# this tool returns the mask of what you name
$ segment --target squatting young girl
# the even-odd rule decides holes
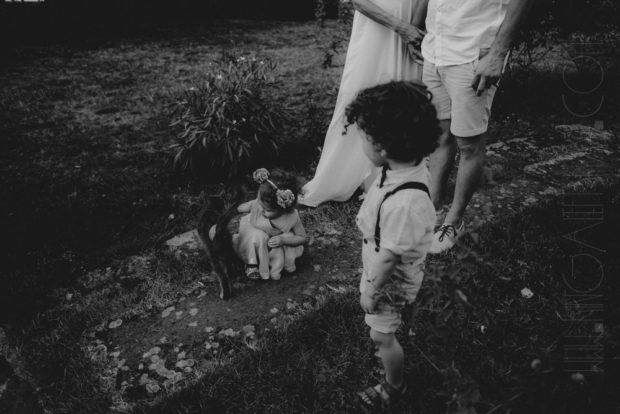
[[[407,391],[404,376],[404,352],[394,334],[401,324],[401,314],[406,304],[413,302],[423,281],[423,264],[432,240],[436,215],[428,190],[430,176],[425,159],[436,147],[440,131],[435,109],[431,102],[431,96],[424,86],[413,82],[397,81],[362,90],[346,110],[347,127],[357,126],[361,133],[364,154],[374,165],[383,167],[382,173],[369,188],[356,220],[363,237],[362,251],[363,271],[360,284],[360,303],[365,313],[365,322],[370,328],[370,336],[377,348],[385,373],[385,379],[378,384],[359,393],[364,408],[384,408]]]
[[[240,221],[239,232],[233,239],[235,249],[246,265],[246,275],[252,279],[266,279],[280,280],[282,270],[293,273],[296,269],[295,261],[303,252],[303,246],[307,240],[305,230],[295,207],[297,199],[294,179],[279,178],[272,178],[266,169],[262,168],[253,172],[253,180],[259,184],[257,198],[242,204],[238,208],[238,212],[247,213]]]

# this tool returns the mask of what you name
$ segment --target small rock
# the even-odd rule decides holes
[[[526,287],[521,290],[521,294],[525,299],[529,299],[533,297],[534,295],[534,294],[530,289]]]
[[[191,327],[197,327],[197,323],[198,322],[194,321],[187,324],[189,325],[186,326]]]
[[[193,251],[201,249],[201,244],[199,236],[196,230],[191,230],[184,233],[176,236],[170,239],[165,242],[168,247],[173,251],[177,251],[181,249]]]
[[[111,322],[108,326],[109,329],[113,329],[117,328],[122,325],[122,321],[123,322],[121,319],[117,319],[117,320]]]
[[[194,366],[195,362],[193,359],[185,359],[183,360],[177,361],[176,365],[175,366],[180,369],[182,369],[186,367],[190,367]]]
[[[273,307],[270,311],[270,313],[275,314],[276,314],[280,311],[278,309],[274,307],[274,309]]]
[[[146,389],[148,393],[153,394],[159,392],[161,388],[160,387],[157,383],[150,382],[146,384]]]
[[[146,373],[144,374],[142,374],[139,379],[139,385],[143,385],[147,384],[150,380],[148,374]]]
[[[195,316],[198,312],[198,309],[197,308],[194,308],[190,309],[189,313],[191,316]]]
[[[148,358],[153,355],[158,355],[161,350],[161,348],[157,347],[153,347],[143,354],[143,358]]]
[[[175,311],[176,318],[179,319],[180,319],[180,318],[184,312],[182,311],[177,311],[176,313]]]
[[[161,317],[164,318],[168,317],[171,313],[171,312],[175,310],[175,307],[173,306],[171,306],[162,311]]]
[[[222,330],[217,334],[220,336],[232,337],[235,336],[235,331],[231,328],[227,328],[229,329]]]

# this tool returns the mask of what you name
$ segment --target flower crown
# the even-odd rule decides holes
[[[266,182],[272,186],[276,191],[276,201],[279,206],[286,209],[292,206],[295,200],[295,196],[293,192],[289,189],[281,190],[277,186],[273,181],[269,180],[270,174],[268,170],[264,168],[260,168],[254,171],[253,176],[254,181],[259,184]]]

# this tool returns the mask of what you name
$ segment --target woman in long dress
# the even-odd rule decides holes
[[[304,186],[298,203],[314,208],[325,201],[347,201],[362,183],[370,183],[376,174],[376,169],[363,154],[358,129],[352,126],[343,134],[345,122],[345,108],[361,89],[393,80],[421,80],[422,68],[420,55],[416,51],[423,37],[424,32],[415,26],[420,24],[425,13],[416,7],[417,0],[352,0],[355,11],[349,45],[334,113],[326,135],[320,159],[313,179]]]

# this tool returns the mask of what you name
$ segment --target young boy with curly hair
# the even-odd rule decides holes
[[[425,158],[437,147],[437,141],[441,132],[430,94],[424,85],[406,81],[395,81],[362,90],[346,109],[347,127],[355,126],[360,129],[364,153],[375,166],[383,167],[382,172],[369,189],[355,221],[363,235],[362,255],[363,269],[360,285],[360,304],[365,313],[365,322],[370,328],[370,336],[377,348],[385,373],[385,379],[375,386],[358,393],[365,408],[384,408],[404,394],[406,387],[404,379],[404,352],[394,334],[401,324],[401,314],[404,307],[415,299],[423,280],[423,264],[432,240],[436,214],[428,192],[430,175]]]

